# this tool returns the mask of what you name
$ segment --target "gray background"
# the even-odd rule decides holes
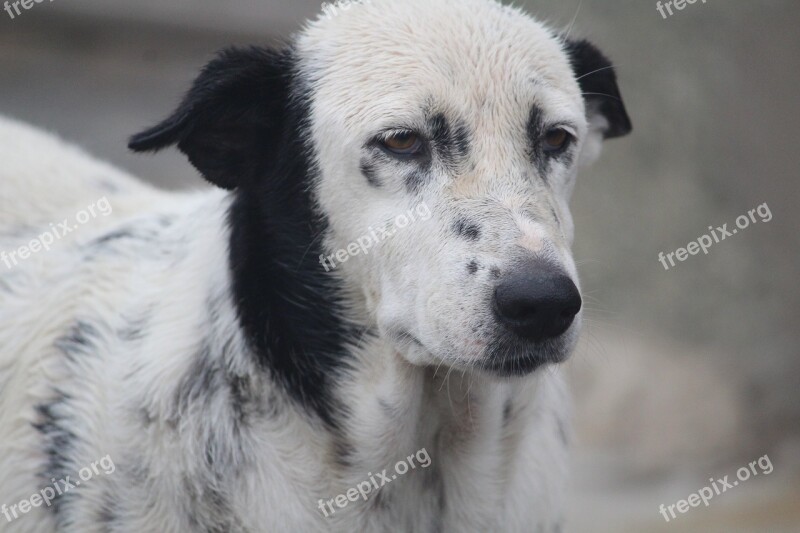
[[[800,313],[797,153],[800,149],[798,90],[800,74],[800,6],[793,0],[697,2],[664,21],[651,0],[545,0],[522,2],[530,11],[562,29],[575,20],[572,34],[593,40],[617,62],[625,102],[634,122],[634,135],[608,143],[600,162],[583,173],[573,204],[577,227],[576,253],[587,297],[588,319],[584,342],[569,365],[576,399],[577,440],[570,530],[580,531],[797,531],[800,527]],[[321,8],[317,2],[184,0],[127,2],[90,0],[59,0],[38,4],[12,21],[0,11],[0,112],[56,132],[137,175],[168,188],[201,187],[203,182],[177,152],[147,158],[126,153],[125,138],[170,112],[199,69],[217,48],[230,44],[277,44]],[[767,453],[776,469],[771,475],[758,477],[665,525],[657,505],[672,503]],[[706,233],[709,226],[733,225],[736,218],[766,201],[774,219],[756,224],[666,272],[657,260],[658,252],[671,252]]]

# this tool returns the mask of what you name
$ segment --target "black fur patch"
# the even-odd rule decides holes
[[[175,409],[169,416],[169,427],[177,427],[177,421],[195,404],[205,406],[221,398],[227,405],[230,411],[230,418],[234,423],[233,428],[237,433],[250,423],[254,417],[274,416],[274,412],[270,410],[274,405],[274,399],[265,395],[253,385],[254,376],[234,372],[225,364],[231,357],[224,353],[215,353],[205,344],[196,356],[190,369],[176,388],[174,401]],[[145,409],[144,419],[146,424],[152,423],[152,418]]]
[[[427,181],[436,158],[452,171],[469,156],[470,139],[469,132],[466,126],[460,123],[452,126],[445,115],[440,112],[435,112],[429,116],[426,122],[427,135],[430,141],[429,150],[417,160],[417,166],[405,175],[406,189],[411,193],[417,193]]]
[[[424,168],[411,170],[405,177],[405,182],[406,190],[410,193],[417,193],[427,181],[430,170],[430,163]]]
[[[571,60],[572,67],[584,96],[589,113],[594,109],[605,117],[609,125],[608,129],[604,133],[604,138],[613,138],[626,135],[632,131],[632,124],[625,108],[611,61],[592,44],[584,40],[567,40],[565,46],[565,50]]]
[[[479,267],[478,263],[474,260],[473,260],[468,263],[467,268],[467,269],[470,274],[474,274],[478,271]]]
[[[69,395],[58,389],[54,389],[52,398],[49,402],[36,406],[37,420],[32,426],[41,433],[43,440],[43,447],[48,459],[44,469],[41,473],[42,486],[52,486],[55,480],[66,480],[69,475],[74,482],[75,476],[74,459],[73,455],[79,436],[72,431],[77,424],[72,418],[72,410],[69,405],[73,399]],[[68,361],[81,364],[79,359],[94,355],[97,351],[99,332],[93,325],[86,321],[77,321],[66,333],[55,341],[54,346]],[[64,506],[80,497],[80,491],[70,490],[56,495],[51,508],[60,524],[65,523]]]
[[[233,287],[240,320],[262,363],[298,402],[310,409],[330,425],[335,425],[335,415],[342,412],[331,394],[331,383],[335,382],[345,356],[344,342],[350,333],[342,321],[341,294],[337,280],[325,271],[317,259],[323,252],[321,236],[326,229],[327,223],[318,213],[311,197],[311,179],[315,174],[308,148],[302,140],[309,102],[299,80],[292,80],[291,93],[296,97],[289,103],[289,86],[285,87],[285,106],[281,108],[282,117],[273,117],[273,122],[283,125],[270,156],[252,154],[254,161],[261,159],[261,178],[240,188],[229,215],[231,229],[230,260],[233,276]]]
[[[49,403],[40,405],[35,408],[39,419],[33,426],[43,435],[44,449],[47,456],[47,463],[40,475],[43,487],[53,485],[53,479],[60,481],[69,475],[74,476],[71,466],[75,443],[79,439],[72,431],[73,424],[67,415],[69,411],[68,405],[71,400],[69,396],[60,391],[55,391],[55,397]],[[66,503],[78,497],[78,491],[71,490],[56,495],[50,508],[60,522],[62,509]]]
[[[237,190],[228,217],[230,232],[229,260],[233,281],[233,291],[240,323],[263,368],[298,402],[332,426],[339,407],[335,406],[330,390],[345,357],[344,340],[349,334],[341,318],[339,283],[318,264],[326,223],[315,207],[310,189],[316,173],[310,147],[304,143],[310,96],[296,72],[292,49],[277,51],[256,48],[225,50],[203,70],[177,111],[161,124],[131,138],[130,147],[137,151],[157,150],[176,143],[208,180],[224,188]]]
[[[549,129],[553,125],[545,124],[543,120],[544,112],[538,106],[534,105],[531,109],[527,125],[527,131],[529,142],[529,156],[531,161],[537,169],[538,176],[546,183],[548,182],[548,174],[550,167],[553,162],[559,162],[566,166],[571,165],[574,159],[574,149],[566,147],[561,152],[549,152],[544,149],[544,138]],[[570,142],[570,146],[575,143]]]
[[[469,130],[465,125],[458,123],[452,127],[446,117],[443,113],[437,113],[428,120],[428,127],[431,133],[431,139],[435,149],[447,166],[453,167],[468,156],[470,144],[469,137]]]
[[[70,362],[75,362],[78,357],[91,354],[95,341],[98,337],[98,333],[94,326],[86,322],[78,321],[69,329],[68,333],[56,340],[55,346]]]
[[[176,409],[173,416],[179,418],[185,414],[192,404],[210,402],[221,390],[225,384],[225,377],[220,367],[221,359],[218,355],[212,355],[208,346],[204,346],[195,358],[190,369],[177,388],[175,394],[175,403]]]
[[[278,51],[257,47],[225,49],[204,68],[176,111],[160,124],[130,138],[129,147],[136,152],[155,151],[175,144],[186,154],[193,165],[212,183],[222,188],[233,189],[247,182],[251,183],[262,176],[261,163],[285,141],[285,109],[289,100],[288,93],[292,64],[290,50]]]
[[[473,223],[463,218],[459,218],[454,225],[454,230],[457,235],[472,241],[478,240],[481,235],[480,227]]]
[[[90,244],[100,246],[115,240],[126,239],[134,237],[134,235],[132,231],[126,228],[124,228],[106,234],[98,238]]]

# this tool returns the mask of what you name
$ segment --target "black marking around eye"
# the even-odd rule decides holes
[[[479,226],[465,219],[461,218],[454,223],[454,229],[457,234],[469,240],[474,241],[480,238],[481,232]]]
[[[419,192],[428,179],[430,168],[429,166],[423,169],[416,169],[407,174],[404,179],[407,190],[411,193],[415,193]]]
[[[548,179],[548,170],[552,161],[557,161],[567,166],[571,165],[574,159],[574,152],[568,148],[559,153],[549,153],[544,151],[542,144],[542,139],[545,135],[551,126],[544,123],[543,118],[544,114],[543,110],[536,105],[533,105],[531,110],[526,128],[530,148],[529,153],[531,161],[535,166],[541,179],[547,183]]]
[[[437,113],[428,119],[428,124],[431,134],[431,139],[435,148],[446,165],[451,166],[455,166],[462,160],[466,159],[469,154],[470,142],[470,138],[469,131],[465,124],[457,121],[452,126],[443,113]]]
[[[365,158],[360,161],[360,170],[367,180],[369,184],[375,187],[381,187],[381,183],[377,176],[377,172],[374,163]]]
[[[527,127],[528,140],[530,147],[530,155],[531,161],[536,167],[539,175],[546,183],[547,179],[546,173],[548,165],[548,159],[543,151],[541,147],[541,138],[544,133],[543,110],[536,105],[533,105],[530,112]]]

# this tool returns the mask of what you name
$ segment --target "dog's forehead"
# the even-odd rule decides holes
[[[305,30],[297,42],[302,73],[310,80],[316,102],[328,110],[337,110],[337,119],[356,124],[374,124],[387,116],[396,122],[414,113],[425,105],[458,108],[473,116],[476,109],[497,120],[506,112],[518,113],[533,103],[546,110],[569,111],[576,115],[583,110],[579,88],[560,40],[548,29],[519,10],[488,0],[361,0],[348,4],[336,4]]]

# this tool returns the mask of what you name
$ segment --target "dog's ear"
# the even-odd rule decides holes
[[[289,89],[292,67],[289,53],[253,47],[244,49],[232,48],[223,51],[203,69],[175,112],[161,123],[131,138],[128,147],[135,152],[156,151],[175,144],[208,181],[224,189],[233,189],[255,177],[262,161],[276,150],[281,141],[289,101]]]
[[[565,50],[569,57],[581,90],[584,95],[589,122],[594,127],[600,129],[604,139],[613,138],[626,135],[632,131],[632,125],[626,110],[619,90],[613,65],[605,55],[592,44],[584,40],[565,40]]]

